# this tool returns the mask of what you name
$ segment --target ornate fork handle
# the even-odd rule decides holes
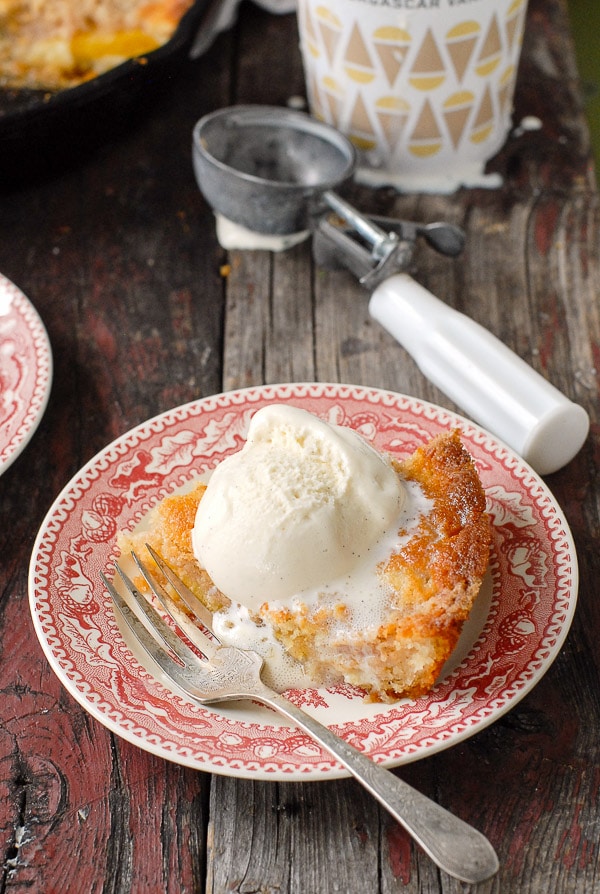
[[[499,867],[497,856],[488,840],[480,833],[373,761],[264,683],[261,677],[263,659],[255,652],[217,644],[191,624],[189,619],[156,583],[140,560],[134,557],[154,593],[206,658],[201,660],[163,620],[117,564],[117,570],[127,588],[160,640],[156,639],[142,623],[110,581],[102,575],[118,609],[138,641],[172,681],[196,702],[203,705],[253,699],[273,708],[289,719],[334,756],[390,813],[413,837],[440,868],[456,878],[469,883],[484,881],[496,873]],[[198,618],[194,597],[161,559],[149,548],[151,553],[184,602]],[[211,616],[201,621],[210,628]]]
[[[218,651],[225,667],[231,661],[236,667],[232,677],[238,687],[243,686],[242,690],[214,693],[214,699],[204,691],[204,705],[209,700],[215,702],[252,698],[274,709],[295,723],[339,761],[413,837],[440,868],[462,881],[476,883],[486,880],[498,872],[499,864],[495,851],[485,836],[438,804],[416,790],[385,768],[376,763],[284,697],[253,677],[257,668],[248,655],[244,656],[249,662],[245,675],[239,661],[239,655],[226,654],[239,651],[221,647]],[[255,656],[259,665],[261,661]]]

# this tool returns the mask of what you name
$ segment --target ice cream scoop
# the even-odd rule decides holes
[[[353,430],[329,424],[302,409],[286,405],[269,405],[256,412],[251,421],[246,442],[241,450],[222,461],[213,472],[197,512],[192,537],[194,553],[217,587],[229,598],[255,610],[266,600],[288,600],[297,594],[347,574],[364,561],[400,515],[405,496],[404,488],[389,461]]]
[[[576,455],[588,435],[590,420],[585,409],[568,398],[485,328],[441,301],[406,273],[411,264],[417,234],[437,250],[454,257],[462,247],[465,235],[446,222],[420,226],[402,221],[386,222],[384,230],[371,218],[363,216],[332,190],[351,176],[356,158],[352,145],[335,129],[300,112],[287,109],[249,105],[218,110],[202,118],[194,127],[193,154],[197,183],[220,221],[219,238],[223,232],[223,217],[238,230],[229,231],[227,247],[284,249],[312,231],[314,256],[319,265],[347,267],[371,293],[369,312],[411,355],[423,373],[472,418],[508,444],[542,475],[557,471]]]

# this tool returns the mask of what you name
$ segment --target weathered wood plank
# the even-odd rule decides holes
[[[389,335],[368,317],[368,293],[345,272],[314,269],[308,243],[281,255],[222,251],[216,241],[213,217],[196,187],[190,161],[190,130],[201,113],[234,102],[281,103],[304,89],[294,16],[272,16],[243,3],[239,26],[220,38],[207,57],[189,66],[129,131],[108,138],[94,155],[53,178],[3,195],[0,204],[0,269],[30,295],[47,325],[54,349],[55,375],[50,405],[35,439],[0,480],[0,822],[3,868],[0,892],[67,891],[95,892],[236,891],[457,894],[466,888],[442,876],[388,817],[351,779],[321,783],[266,783],[213,777],[171,765],[114,738],[63,691],[38,647],[28,613],[25,572],[34,536],[55,495],[79,467],[114,437],[152,414],[203,394],[265,382],[307,379],[348,381],[399,390],[451,406]],[[442,258],[421,244],[414,255],[414,276],[442,299],[483,323],[591,412],[593,433],[578,458],[548,481],[573,529],[582,573],[579,606],[570,637],[553,668],[518,708],[480,734],[449,751],[396,772],[483,830],[498,849],[502,867],[497,879],[476,892],[586,894],[600,888],[597,827],[599,744],[597,690],[600,619],[595,587],[600,571],[597,543],[600,529],[598,368],[600,363],[600,218],[563,0],[532,0],[514,121],[536,114],[543,127],[511,138],[493,164],[507,179],[501,191],[460,191],[452,196],[403,196],[351,186],[347,196],[362,210],[428,221],[445,218],[466,227],[467,249],[458,261]]]
[[[207,894],[228,891],[262,891],[266,892],[299,891],[314,894],[378,890],[378,861],[379,835],[378,812],[374,801],[352,780],[343,780],[320,783],[260,783],[224,778],[215,779],[211,801],[211,852]]]

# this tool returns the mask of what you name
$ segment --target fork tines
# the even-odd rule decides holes
[[[147,623],[143,623],[113,583],[101,571],[101,577],[109,592],[116,608],[129,627],[134,637],[167,676],[185,690],[187,686],[187,678],[185,672],[192,662],[199,660],[193,652],[159,615],[143,594],[140,593],[126,573],[117,565],[118,573],[131,596],[138,611],[142,613]]]
[[[146,595],[141,592],[121,566],[117,563],[115,568],[132,601],[131,606],[115,585],[101,572],[101,576],[111,596],[116,607],[136,638],[148,653],[166,673],[182,685],[187,681],[181,677],[182,668],[197,665],[199,658],[195,653],[160,615],[153,606]],[[186,610],[173,598],[151,573],[145,563],[132,551],[132,557],[155,597],[178,627],[203,656],[211,658],[219,643],[205,634],[191,616],[193,600],[204,610],[201,614],[194,609],[194,615],[202,614],[201,622],[211,618],[210,614],[174,574],[167,564],[149,547],[153,559],[184,602]]]

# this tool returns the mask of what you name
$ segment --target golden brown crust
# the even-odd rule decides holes
[[[417,482],[432,504],[430,512],[421,517],[418,527],[405,545],[392,555],[382,572],[392,591],[390,610],[385,624],[358,632],[349,626],[346,632],[339,623],[342,605],[320,606],[316,612],[300,615],[298,610],[261,608],[261,616],[272,624],[277,635],[293,656],[304,663],[310,676],[326,680],[333,667],[349,682],[366,689],[371,700],[394,700],[402,696],[417,697],[430,689],[454,648],[477,595],[489,560],[490,534],[489,520],[485,512],[485,494],[471,457],[462,444],[457,431],[439,435],[404,461],[394,464],[402,479]]]
[[[146,555],[146,543],[150,544],[178,574],[183,581],[192,591],[212,612],[229,604],[229,600],[219,592],[212,582],[206,571],[198,566],[192,548],[191,534],[198,505],[206,488],[205,484],[199,483],[190,492],[168,496],[158,503],[149,518],[147,528],[138,533],[120,532],[118,539],[118,545],[123,555],[129,555],[132,550],[142,557]],[[147,584],[141,576],[135,576],[134,582],[142,592],[148,592]]]
[[[416,481],[433,503],[431,512],[421,519],[417,532],[388,562],[386,573],[396,592],[398,606],[435,603],[440,594],[444,594],[444,602],[455,620],[462,610],[467,614],[471,606],[473,585],[478,589],[488,563],[490,536],[489,521],[485,513],[485,495],[472,459],[461,443],[457,431],[434,439],[397,466],[404,479]]]
[[[0,0],[0,87],[59,90],[74,86],[91,79],[128,59],[152,52],[170,39],[186,11],[191,7],[193,0],[52,0]]]
[[[405,696],[416,697],[430,690],[455,646],[481,585],[489,559],[490,528],[485,509],[485,496],[477,471],[457,432],[440,434],[405,460],[394,464],[401,479],[416,482],[429,501],[430,511],[421,515],[417,526],[379,571],[391,594],[385,621],[360,630],[351,624],[350,614],[342,600],[323,602],[313,609],[301,603],[293,608],[263,604],[258,613],[293,657],[303,663],[310,678],[327,683],[343,679],[365,690],[370,700],[389,701]],[[149,531],[139,537],[151,543],[175,569],[197,596],[213,611],[229,602],[212,584],[209,577],[194,561],[190,533],[204,488],[203,484],[187,495],[167,497],[156,509]],[[137,535],[123,537],[121,546],[129,548]]]

